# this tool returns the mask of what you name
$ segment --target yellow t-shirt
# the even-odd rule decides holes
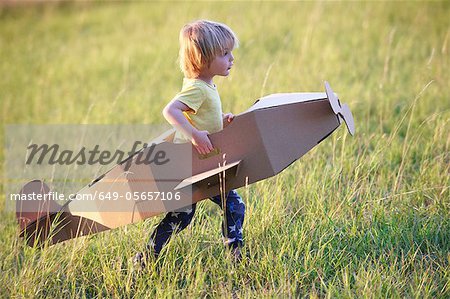
[[[201,80],[184,78],[182,90],[174,97],[174,100],[178,100],[186,105],[194,111],[184,112],[185,116],[194,127],[199,130],[206,130],[211,134],[219,131],[223,129],[222,113],[221,100],[215,85],[211,85]],[[177,131],[174,137],[174,143],[180,143],[189,142],[189,138],[185,137],[181,132]]]

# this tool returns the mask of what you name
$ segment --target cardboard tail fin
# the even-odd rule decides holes
[[[16,201],[16,218],[22,232],[30,223],[32,223],[44,217],[48,217],[51,215],[56,213],[61,210],[61,206],[50,198],[50,188],[43,182],[39,180],[33,180],[23,186],[19,193],[20,195],[20,200]]]
[[[325,87],[326,93],[332,109],[335,114],[337,115],[339,119],[344,121],[349,132],[353,137],[355,130],[355,128],[353,116],[347,104],[341,105],[341,104],[339,99],[335,93],[334,93],[329,84],[326,80],[325,82]]]
[[[30,224],[21,232],[20,237],[25,238],[28,245],[32,247],[36,245],[40,247],[47,243],[51,245],[71,239],[107,230],[110,228],[90,219],[73,215],[68,212],[58,212],[38,219]]]
[[[107,227],[87,218],[72,215],[65,207],[60,205],[53,200],[50,188],[43,182],[39,180],[33,180],[22,187],[20,191],[20,200],[16,202],[16,218],[20,227],[20,237],[26,238],[26,242],[30,247],[35,245],[42,246],[47,240],[50,245],[79,236],[86,235],[97,232],[107,230]]]

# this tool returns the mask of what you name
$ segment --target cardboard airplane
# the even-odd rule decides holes
[[[155,146],[143,148],[79,191],[78,195],[95,194],[113,192],[119,196],[113,203],[103,200],[81,201],[71,200],[61,206],[53,200],[29,201],[17,201],[16,214],[21,230],[21,236],[27,238],[28,245],[41,244],[46,240],[53,244],[80,236],[96,233],[143,220],[161,213],[176,210],[202,200],[264,179],[276,175],[302,156],[332,133],[344,122],[350,134],[354,135],[354,124],[353,117],[348,106],[341,103],[326,81],[324,93],[282,93],[269,95],[259,99],[247,111],[235,116],[234,120],[220,132],[209,135],[215,150],[207,155],[199,155],[190,143],[178,144],[172,143],[173,130],[152,141]],[[135,163],[140,156],[148,154],[150,150],[164,152],[171,162],[162,165]],[[179,200],[130,200],[125,194],[150,194],[147,192],[158,192],[177,194]],[[25,185],[20,192],[21,195],[35,194],[50,195],[50,189],[43,181],[35,180]],[[193,161],[189,167],[181,167],[178,165],[186,165],[186,161]]]

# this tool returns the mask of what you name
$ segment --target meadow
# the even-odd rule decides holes
[[[7,124],[154,124],[163,123],[162,108],[180,90],[182,77],[177,65],[178,33],[184,23],[201,18],[216,20],[227,24],[239,35],[240,47],[234,51],[235,63],[229,77],[216,79],[224,110],[238,114],[246,109],[260,96],[278,92],[323,91],[323,81],[327,80],[353,112],[357,132],[352,138],[343,127],[279,175],[239,190],[246,204],[244,261],[238,265],[232,264],[222,244],[220,229],[222,213],[210,200],[199,203],[193,223],[170,242],[159,259],[142,272],[133,270],[131,257],[142,248],[149,234],[161,218],[156,216],[141,223],[43,248],[29,247],[19,237],[14,213],[5,209],[5,150],[0,149],[2,179],[0,201],[0,297],[104,298],[226,297],[397,298],[450,298],[450,54],[450,4],[446,2],[213,2],[59,3],[0,6],[0,63],[1,141],[4,137]]]

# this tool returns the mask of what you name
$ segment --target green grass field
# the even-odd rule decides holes
[[[20,240],[14,214],[6,210],[4,190],[8,180],[2,175],[0,206],[0,297],[117,297],[301,297],[358,298],[365,297],[450,298],[450,123],[450,6],[448,2],[384,2],[220,3],[189,3],[131,3],[21,5],[0,8],[0,61],[1,141],[5,138],[5,124],[147,124],[164,122],[161,110],[181,87],[182,75],[177,66],[178,32],[184,23],[201,17],[224,22],[234,29],[241,41],[239,49],[234,51],[235,65],[229,77],[216,79],[225,110],[236,114],[248,108],[259,96],[276,92],[323,91],[323,80],[327,80],[353,112],[357,133],[352,139],[343,127],[278,176],[241,189],[247,209],[244,231],[246,244],[243,251],[249,255],[240,266],[231,265],[222,244],[220,231],[221,213],[210,201],[200,203],[192,225],[171,241],[158,261],[143,272],[133,271],[131,257],[143,247],[148,235],[161,218],[157,217],[138,224],[40,249],[28,247]],[[5,155],[3,147],[0,151],[1,171],[5,170]]]

